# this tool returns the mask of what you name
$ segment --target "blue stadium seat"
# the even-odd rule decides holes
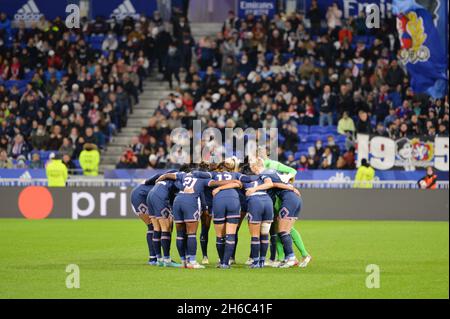
[[[307,142],[305,143],[299,143],[299,151],[303,151],[307,152],[309,148],[309,147],[314,146],[315,143]]]
[[[321,134],[322,132],[322,128],[318,125],[312,125],[310,128],[310,129],[309,133],[312,134]]]
[[[323,140],[323,135],[317,134],[311,134],[307,136],[307,142],[311,143],[315,143],[318,140]]]
[[[287,159],[288,156],[293,154],[294,153],[290,151],[286,151],[285,153],[284,151],[284,155]]]
[[[295,160],[298,161],[302,155],[307,156],[308,156],[308,153],[303,151],[304,152],[300,151],[298,152],[296,152],[294,156]]]
[[[310,130],[309,126],[305,125],[298,125],[297,127],[299,135],[300,134],[309,134],[309,130]]]
[[[338,134],[340,135],[336,135],[335,138],[336,143],[345,143],[346,139],[346,136],[344,135]]]
[[[56,152],[54,151],[41,151],[39,152],[40,154],[41,161],[46,162],[49,158],[49,157],[52,152]]]

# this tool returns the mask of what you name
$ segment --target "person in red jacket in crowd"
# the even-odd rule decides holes
[[[51,67],[58,69],[58,70],[61,69],[62,65],[62,61],[60,57],[52,50],[51,49],[48,53],[47,65],[49,69]]]
[[[429,166],[428,168],[427,166],[427,175],[418,181],[418,184],[421,189],[436,189],[437,187],[437,176],[434,172],[434,171],[433,167]]]

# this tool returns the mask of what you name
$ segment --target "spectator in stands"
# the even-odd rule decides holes
[[[325,85],[323,89],[323,93],[321,96],[319,101],[320,111],[319,125],[324,127],[326,122],[327,124],[328,125],[333,125],[333,118],[332,113],[336,106],[336,98],[334,94],[335,93],[332,93],[330,85]]]
[[[74,149],[73,144],[70,138],[64,137],[62,143],[61,147],[59,148],[59,152],[63,157],[63,161],[64,159],[64,155],[68,155],[71,159],[74,153]]]
[[[58,150],[61,146],[63,142],[63,138],[61,130],[61,126],[57,125],[54,125],[53,128],[52,132],[49,137],[48,146],[49,149],[52,150]]]
[[[342,17],[343,13],[342,12],[339,8],[337,2],[335,2],[329,7],[328,8],[326,13],[327,25],[330,30],[333,30],[342,26]]]
[[[61,69],[62,65],[62,61],[60,57],[54,50],[50,50],[48,53],[47,63],[47,67],[50,68]]]
[[[386,73],[386,77],[385,81],[392,89],[397,87],[398,85],[402,85],[405,75],[403,70],[398,66],[398,63],[396,59],[392,60],[388,69]]]
[[[355,163],[355,149],[354,147],[350,147],[343,155],[339,157],[335,167],[338,169],[344,169],[351,170],[355,169],[356,164]]]
[[[25,156],[23,155],[21,155],[17,157],[16,162],[14,166],[14,168],[19,169],[24,169],[28,168],[26,161],[27,161]]]
[[[170,89],[173,89],[173,77],[174,75],[178,83],[178,85],[180,85],[180,81],[179,72],[181,65],[181,56],[178,49],[173,42],[169,45],[168,52],[166,58],[166,63],[165,68],[166,72],[165,75],[166,79],[169,83]]]
[[[44,164],[41,159],[39,152],[33,152],[31,156],[31,161],[29,165],[29,168],[32,169],[40,169],[44,168]]]
[[[320,155],[317,154],[316,149],[314,146],[312,146],[308,148],[308,154],[307,158],[308,162],[308,168],[311,169],[317,169],[319,165],[320,159]]]
[[[310,165],[308,160],[307,156],[303,155],[301,155],[299,160],[298,163],[297,170],[301,171],[305,171],[308,170]]]
[[[311,31],[312,35],[318,35],[320,34],[321,26],[322,14],[321,16],[320,10],[318,6],[317,0],[312,0],[310,9],[309,9],[307,13],[307,17],[310,21],[311,25]]]
[[[151,154],[148,158],[148,168],[154,169],[158,169],[165,168],[159,163],[159,159],[157,155],[153,154]]]
[[[10,152],[10,156],[14,159],[16,159],[20,156],[23,155],[27,155],[29,150],[28,147],[27,143],[25,142],[24,138],[21,134],[17,134],[14,138]]]
[[[132,137],[131,142],[129,146],[129,147],[134,154],[137,155],[142,154],[144,149],[144,146],[141,142],[140,144],[139,138],[135,136],[136,137]]]
[[[37,128],[31,135],[31,144],[33,149],[36,150],[46,150],[50,139],[49,135],[45,129],[44,125],[42,124],[38,124]]]
[[[138,159],[138,157],[134,154],[132,150],[128,150],[120,157],[120,162],[116,165],[116,169],[135,169],[139,168]]]
[[[331,151],[335,160],[339,157],[340,153],[340,149],[338,145],[337,146],[333,135],[329,135],[327,138],[327,147],[330,148]]]
[[[384,137],[388,137],[388,132],[387,134],[386,127],[382,124],[384,123],[379,122],[377,125],[374,133],[379,136]]]
[[[359,116],[356,129],[357,129],[357,133],[367,134],[371,134],[372,132],[372,128],[368,114],[364,111],[360,111],[358,116]]]
[[[4,135],[0,135],[0,149],[2,150],[6,150],[6,151],[8,150],[10,145],[9,142],[8,137]],[[7,123],[5,122],[4,122],[5,124]]]
[[[95,135],[94,134],[94,130],[93,128],[89,126],[90,127],[86,127],[84,137],[85,144],[86,143],[98,145],[98,141]]]
[[[229,10],[231,11],[228,11],[228,16],[226,20],[225,20],[222,28],[222,32],[226,35],[228,35],[229,32],[234,29],[239,29],[239,24],[237,24],[241,22],[239,20],[236,16],[234,11],[233,10]]]
[[[321,156],[320,167],[322,169],[333,169],[335,166],[335,160],[336,160],[330,147],[325,147],[325,148]]]
[[[355,125],[353,119],[349,116],[348,112],[344,111],[342,117],[338,122],[337,131],[339,134],[349,136],[353,136],[356,130]]]
[[[112,31],[109,31],[102,43],[102,50],[105,51],[113,51],[117,50],[119,43],[118,45],[118,41],[116,37]]]
[[[146,76],[145,53],[137,52],[135,56],[128,54],[137,47],[144,47],[144,38],[140,32],[146,18],[135,25],[131,17],[120,22],[116,20],[109,24],[99,17],[93,22],[82,21],[82,31],[88,36],[85,40],[77,37],[76,30],[67,30],[61,20],[47,21],[43,16],[33,29],[27,29],[22,22],[16,32],[9,34],[22,49],[17,49],[16,45],[7,45],[0,50],[0,73],[7,75],[6,80],[13,79],[20,80],[11,88],[6,81],[7,92],[0,84],[0,105],[6,103],[8,111],[0,106],[0,122],[6,120],[7,124],[0,123],[0,135],[7,134],[11,138],[19,134],[23,136],[24,142],[23,149],[51,149],[57,151],[62,143],[62,138],[67,137],[78,130],[84,133],[87,126],[94,125],[94,134],[101,148],[116,130],[126,125],[127,113],[132,110],[130,94],[137,103],[137,86],[142,84],[142,78]],[[109,44],[107,50],[116,51],[125,59],[121,59],[113,54],[98,55],[93,47],[91,35],[113,35],[116,39],[125,29],[127,35],[131,35],[129,41],[115,48],[116,44],[107,36]],[[73,155],[77,157],[83,147],[85,137],[80,138],[76,132],[71,138],[76,150]],[[100,99],[101,90],[106,84],[107,94]],[[47,31],[52,29],[52,33],[48,36]],[[2,41],[10,41],[8,36]],[[130,51],[130,43],[135,46]],[[12,144],[7,149],[11,153]],[[4,26],[8,25],[6,17]],[[3,28],[0,33],[4,34]]]
[[[426,176],[420,179],[417,183],[419,187],[419,188],[424,189],[433,189],[431,190],[437,189],[437,176],[434,171],[434,168],[430,166],[427,167]]]
[[[387,115],[384,119],[383,123],[385,127],[387,127],[392,123],[398,118],[396,113],[396,109],[392,107],[390,108],[389,109],[389,115]]]
[[[8,168],[13,168],[13,164],[12,159],[8,157],[8,153],[4,149],[0,149],[0,167],[1,169]]]

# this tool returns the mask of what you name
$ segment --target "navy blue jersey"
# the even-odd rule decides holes
[[[137,215],[142,214],[140,213],[146,214],[150,214],[149,208],[146,201],[148,194],[152,190],[154,186],[152,185],[140,184],[132,190],[131,194],[131,198],[130,198],[134,213]]]
[[[208,188],[210,183],[213,180],[209,178],[199,178],[190,173],[178,172],[180,173],[176,173],[176,177],[175,186],[179,188],[181,194],[192,194],[198,197],[200,197],[204,190]]]
[[[212,188],[208,187],[204,189],[204,191],[200,197],[202,206],[202,210],[207,210],[205,209],[211,210],[213,201]],[[193,171],[192,174],[194,177],[201,178],[211,178],[211,176],[209,172],[201,171]]]
[[[160,176],[164,175],[164,173],[156,173],[150,178],[146,180],[144,184],[147,185],[155,185],[156,181]],[[170,170],[165,173],[165,174],[170,173],[174,173],[177,171],[173,170]]]
[[[277,195],[282,200],[287,193],[292,192],[291,190],[282,189],[276,188],[275,187],[270,189],[267,192],[274,202],[275,202]],[[278,173],[274,172],[271,172],[272,170],[269,172],[264,172],[263,174],[271,178],[272,182],[275,183],[281,183],[286,185],[290,185],[289,184],[282,181],[281,178]]]
[[[158,173],[156,174],[150,178],[146,180],[144,184],[149,186],[150,185],[155,185],[157,179],[162,175],[164,174]]]
[[[196,175],[202,178],[207,178],[207,176],[212,179],[216,181],[223,181],[240,180],[242,174],[238,172],[200,172],[202,174],[197,174],[198,172],[195,172],[194,175]],[[227,189],[218,193],[218,195],[223,196],[236,196],[237,194],[237,190],[235,189]],[[212,197],[212,189],[210,192]],[[206,192],[205,195],[206,197]]]
[[[170,180],[166,179],[168,180],[161,181],[156,183],[152,190],[153,193],[157,196],[163,200],[169,200],[171,204],[173,201],[174,197],[178,190],[177,183],[176,181]]]
[[[246,190],[264,184],[264,180],[267,178],[272,178],[271,174],[261,174],[259,175],[242,175],[240,180],[243,184],[243,188]],[[256,195],[265,195],[269,193],[265,190],[261,190],[252,194],[251,196]]]

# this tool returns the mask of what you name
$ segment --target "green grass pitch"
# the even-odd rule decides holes
[[[0,219],[0,298],[265,298],[449,298],[449,222],[392,222],[358,221],[301,221],[296,225],[314,259],[308,268],[276,269],[271,268],[250,270],[243,265],[249,253],[249,237],[246,225],[241,229],[238,248],[238,265],[230,270],[216,269],[215,235],[211,228],[209,250],[212,263],[205,270],[195,270],[153,267],[146,265],[147,253],[145,238],[146,226],[138,220],[38,220]],[[377,264],[380,268],[381,287],[377,289],[367,289],[365,283],[367,275],[365,271],[368,264]],[[65,270],[68,264],[77,264],[80,269],[80,289],[67,289],[65,283],[67,274]],[[173,241],[172,255],[177,260],[177,252]]]

